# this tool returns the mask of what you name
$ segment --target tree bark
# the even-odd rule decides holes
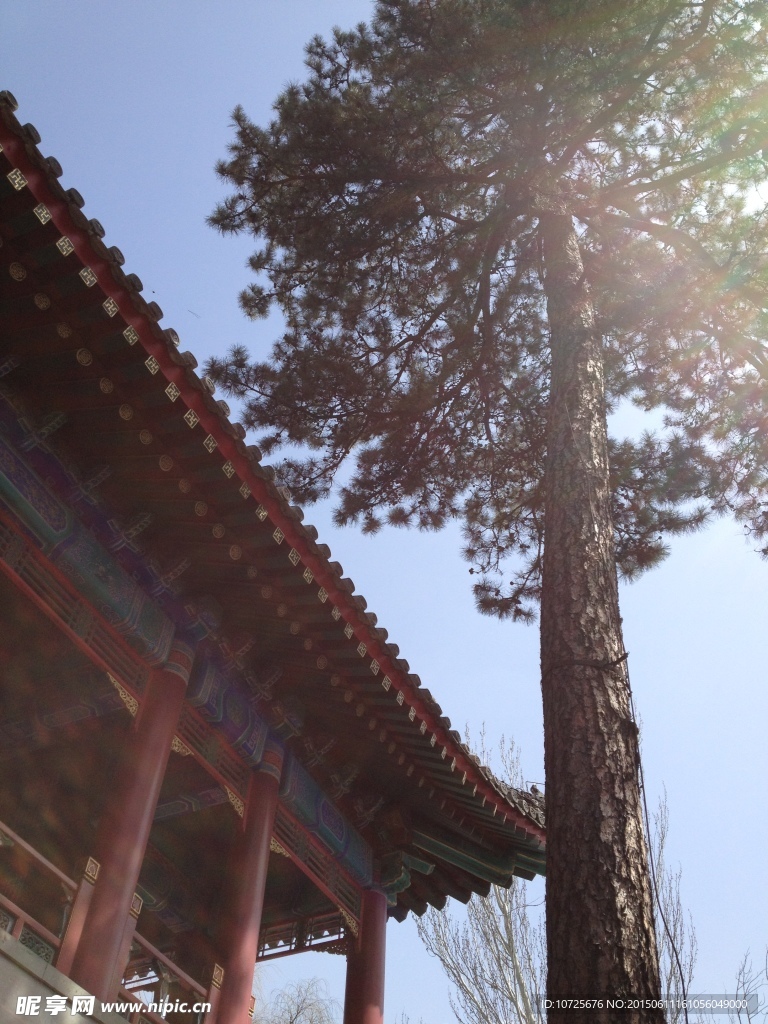
[[[549,401],[545,536],[541,614],[541,650],[546,766],[548,999],[591,999],[658,999],[659,976],[638,775],[638,738],[631,712],[619,606],[610,497],[603,359],[576,235],[570,216],[551,213],[540,218],[551,343],[551,391]],[[550,1022],[664,1021],[663,1011],[648,1008],[634,1014],[594,1008],[564,1013],[553,1006],[549,1013]]]

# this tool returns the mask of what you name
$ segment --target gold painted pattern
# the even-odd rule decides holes
[[[227,787],[225,787],[227,794],[229,800],[238,815],[242,818],[244,814],[245,807],[244,802],[237,794]]]
[[[138,702],[112,675],[108,673],[109,680],[115,688],[124,704],[132,716],[136,716],[139,706]]]

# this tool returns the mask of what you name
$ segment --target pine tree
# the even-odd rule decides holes
[[[549,997],[656,996],[659,982],[637,774],[638,752],[618,606],[617,571],[632,578],[665,556],[665,536],[700,526],[709,515],[732,511],[763,544],[768,531],[766,409],[766,213],[755,187],[764,179],[768,141],[766,4],[749,0],[379,0],[371,25],[308,44],[308,80],[284,90],[265,129],[235,110],[236,137],[218,170],[233,190],[211,219],[223,232],[252,232],[260,245],[250,262],[257,277],[240,298],[247,314],[259,318],[277,303],[286,328],[267,359],[253,362],[241,347],[207,369],[230,393],[245,400],[245,424],[263,431],[266,451],[293,446],[280,471],[300,501],[327,495],[341,466],[354,466],[340,490],[337,518],[374,532],[383,522],[437,529],[451,517],[463,517],[480,610],[528,620],[540,601],[548,840],[547,928]],[[656,414],[640,439],[608,439],[607,414],[626,399]]]

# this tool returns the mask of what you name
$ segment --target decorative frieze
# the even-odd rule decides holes
[[[285,759],[280,788],[281,803],[296,817],[301,824],[317,837],[361,884],[367,885],[371,883],[373,867],[372,851],[363,838],[343,816],[328,795],[324,793],[295,756],[288,754]],[[357,766],[349,764],[340,774],[335,784],[347,790],[359,770]],[[276,825],[275,831],[280,841],[284,842]]]
[[[28,949],[39,958],[48,964],[52,964],[56,951],[54,946],[47,942],[42,938],[25,923],[23,926],[18,940],[21,945]]]
[[[341,907],[339,907],[339,910],[347,928],[351,934],[357,937],[359,933],[359,925],[357,920],[350,914]]]
[[[359,922],[361,911],[361,885],[341,871],[338,864],[331,854],[323,848],[320,843],[311,841],[308,834],[284,806],[282,802],[278,805],[274,827],[274,837],[279,844],[302,870],[326,893],[333,899],[336,904],[350,915],[354,922]]]
[[[40,543],[52,549],[51,559],[58,570],[87,602],[63,600],[64,618],[81,637],[88,635],[96,623],[90,608],[105,609],[114,628],[127,633],[139,647],[143,656],[152,663],[164,662],[173,634],[173,626],[170,620],[88,530],[81,526],[51,490],[0,435],[0,493],[18,518]]]
[[[244,818],[245,808],[245,803],[239,796],[226,786],[227,798],[240,818]]]
[[[74,251],[74,245],[70,239],[66,236],[62,236],[56,243],[56,247],[62,256],[66,257]]]
[[[178,736],[174,736],[172,743],[172,751],[184,757],[191,756],[192,752],[183,742]]]
[[[139,707],[138,701],[110,674],[108,674],[109,681],[116,689],[123,703],[129,712],[134,717],[137,715]]]
[[[83,879],[93,885],[97,881],[100,870],[100,864],[94,857],[89,857],[86,863],[83,874]]]
[[[26,178],[20,169],[14,168],[6,175],[7,179],[16,191],[21,191],[28,183]]]

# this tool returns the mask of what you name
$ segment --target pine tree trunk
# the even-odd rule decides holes
[[[545,544],[541,614],[541,649],[546,765],[548,998],[553,999],[659,998],[659,977],[637,770],[637,732],[631,718],[618,597],[610,503],[603,360],[572,218],[548,213],[541,218],[552,361],[546,478]],[[664,1012],[647,1009],[641,1013],[558,1012],[552,1007],[549,1020],[573,1023],[607,1020],[663,1022]]]

